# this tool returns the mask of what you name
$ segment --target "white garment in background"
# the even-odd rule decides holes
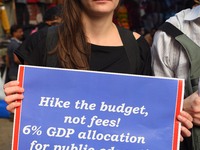
[[[184,50],[179,43],[162,31],[157,31],[154,36],[154,38],[153,43],[151,48],[152,52],[152,63],[153,71],[155,75],[156,76],[173,77],[186,79],[188,75],[189,66],[189,62],[186,55]],[[175,26],[184,33],[191,39],[199,46],[200,46],[200,6],[197,6],[192,9],[186,9],[178,13],[174,16],[167,20],[167,22],[169,22]]]

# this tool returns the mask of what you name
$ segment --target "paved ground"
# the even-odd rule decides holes
[[[4,119],[0,118],[0,150],[11,150],[12,137],[13,123],[10,119]]]

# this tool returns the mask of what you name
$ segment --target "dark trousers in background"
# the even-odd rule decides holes
[[[30,20],[29,16],[29,12],[28,9],[27,4],[21,3],[16,3],[16,10],[17,24],[23,26],[29,25],[29,20]]]

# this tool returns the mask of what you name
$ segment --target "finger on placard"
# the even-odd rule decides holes
[[[186,118],[190,121],[192,122],[193,120],[192,116],[187,112],[185,111],[181,111],[180,114],[182,117]]]
[[[182,135],[180,136],[180,140],[182,143],[184,139]]]
[[[190,137],[191,135],[191,133],[186,127],[182,126],[181,127],[181,135],[184,137]]]
[[[5,84],[4,85],[4,89],[10,87],[14,86],[18,86],[19,85],[19,81],[15,80],[13,81],[11,81]]]
[[[8,87],[4,89],[4,92],[6,96],[9,95],[17,93],[23,93],[24,91],[25,90],[21,87],[17,86],[11,86],[13,87]]]
[[[13,94],[5,97],[5,102],[8,104],[12,103],[18,100],[23,100],[24,96],[21,94]]]
[[[180,115],[177,117],[180,122],[181,122],[181,126],[187,129],[187,130],[192,128],[193,127],[193,123],[191,121],[184,117]]]
[[[21,103],[16,101],[17,102],[10,103],[12,104],[7,105],[6,109],[12,113],[14,113],[14,110],[21,105]]]

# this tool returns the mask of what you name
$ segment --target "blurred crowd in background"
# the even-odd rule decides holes
[[[187,8],[191,8],[193,5],[193,1],[189,0],[122,0],[122,3],[117,14],[117,17],[115,22],[124,27],[137,32],[144,36],[149,44],[151,45],[153,36],[158,27],[166,20],[170,17],[174,15],[176,13],[182,10]]]
[[[32,28],[43,21],[43,17],[45,13],[46,10],[57,5],[62,4],[62,1],[64,0],[0,0],[0,38],[4,38],[9,36],[11,26],[15,24],[22,26],[24,30],[25,30],[32,27]]]
[[[10,55],[13,50],[19,46],[21,42],[25,39],[30,35],[45,27],[56,25],[61,22],[62,4],[64,0],[0,0],[0,60],[1,72],[4,72],[6,65],[8,69],[11,68],[13,64],[19,62],[13,58],[9,58],[9,44],[11,48]],[[113,21],[118,25],[122,26],[133,31],[135,31],[143,35],[151,47],[153,36],[158,27],[167,19],[172,16],[176,13],[183,9],[187,8],[191,8],[193,4],[191,0],[121,0],[121,4],[115,16]]]
[[[146,34],[156,30],[156,28],[172,15],[181,10],[192,6],[192,0],[121,0],[121,5],[114,21],[114,22],[131,30],[136,31],[142,34]],[[28,29],[32,28],[43,21],[43,17],[46,10],[52,7],[63,3],[63,0],[0,0],[0,39],[4,39],[5,37],[9,37],[10,29],[11,25],[16,24],[22,26],[25,31]]]

